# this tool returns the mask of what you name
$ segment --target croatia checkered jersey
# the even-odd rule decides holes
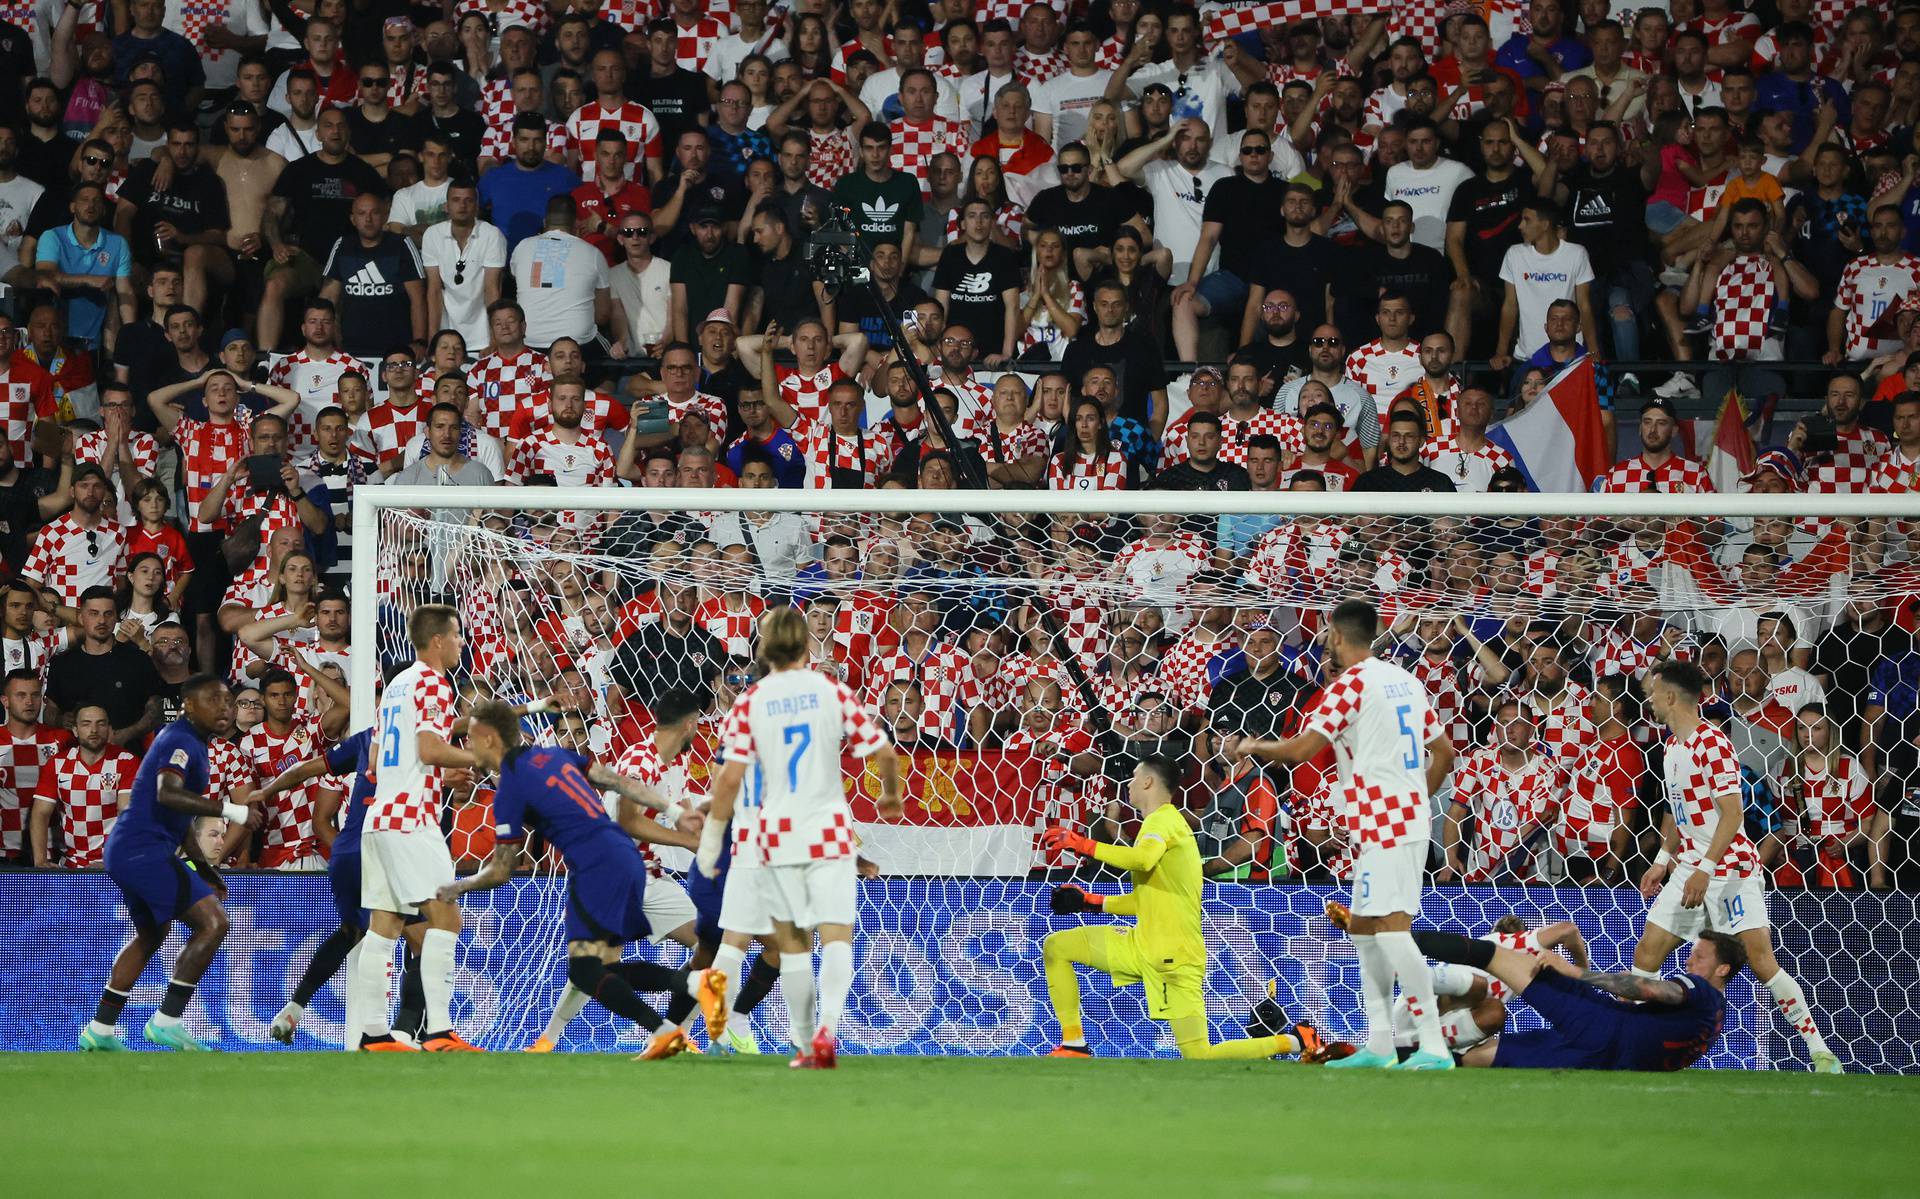
[[[518,443],[508,464],[506,482],[519,485],[535,475],[551,475],[558,486],[577,487],[597,487],[611,484],[615,477],[615,456],[604,440],[597,435],[582,431],[577,442],[570,444],[562,441],[554,429],[548,428],[532,435]]]
[[[315,358],[305,347],[273,363],[267,380],[271,385],[292,389],[299,397],[299,407],[289,418],[288,438],[290,446],[303,447],[311,443],[312,424],[320,411],[336,402],[339,377],[348,369],[365,370],[360,361],[340,350],[329,351],[324,357]]]
[[[468,12],[486,15],[499,32],[516,25],[526,27],[538,37],[545,34],[553,19],[548,7],[535,0],[508,0],[497,9],[487,0],[460,0],[454,11],[455,22]]]
[[[1896,444],[1888,447],[1875,464],[1871,473],[1867,490],[1877,494],[1897,494],[1920,490],[1920,458],[1910,458]]]
[[[1742,820],[1740,766],[1732,741],[1722,729],[1704,720],[1686,739],[1671,737],[1666,742],[1663,779],[1667,799],[1680,836],[1681,850],[1676,856],[1678,864],[1698,869],[1710,866],[1714,877],[1746,878],[1760,869],[1756,848],[1743,831],[1737,832],[1719,862],[1708,864],[1705,859],[1720,818],[1715,803],[1722,796],[1733,796],[1732,820]]]
[[[1500,748],[1490,745],[1475,750],[1464,757],[1454,775],[1453,803],[1471,812],[1475,819],[1475,840],[1469,860],[1467,881],[1480,881],[1522,847],[1523,833],[1550,821],[1565,791],[1565,773],[1553,758],[1536,752],[1520,770],[1511,770],[1502,762]]]
[[[511,157],[512,124],[518,113],[514,105],[508,80],[488,80],[484,86],[481,114],[487,123],[478,157],[483,162],[490,159],[505,161]],[[566,157],[571,145],[567,122],[554,120],[548,124],[546,136],[546,161],[560,162]]]
[[[107,431],[100,429],[81,434],[74,441],[73,454],[76,462],[100,465],[111,475],[114,467],[105,459],[109,443]],[[130,430],[126,442],[137,469],[141,474],[150,476],[155,473],[160,447],[152,435],[136,430]]]
[[[231,421],[218,424],[183,418],[175,426],[172,436],[182,458],[184,481],[187,494],[188,533],[221,531],[220,523],[202,521],[199,516],[200,503],[218,483],[230,466],[247,456],[253,411],[241,405],[236,408]]]
[[[827,399],[830,388],[837,382],[847,378],[837,362],[830,362],[815,373],[803,376],[794,368],[776,367],[780,398],[800,416],[811,422],[824,422],[828,415]],[[724,426],[715,426],[717,433]]]
[[[91,586],[117,586],[125,558],[125,532],[117,522],[103,518],[93,530],[84,529],[69,512],[42,527],[34,539],[27,559],[20,572],[21,579],[46,586],[66,605],[78,607],[80,595]]]
[[[931,198],[930,182],[927,176],[927,166],[940,152],[951,152],[963,162],[970,161],[971,141],[966,123],[939,116],[933,116],[922,122],[912,122],[903,117],[894,120],[889,126],[891,141],[890,159],[892,167],[920,183],[923,201]]]
[[[582,430],[604,436],[607,432],[627,429],[630,421],[629,411],[609,393],[589,389],[585,396],[584,408],[580,426]],[[508,426],[507,439],[517,442],[551,427],[550,392],[543,391],[530,396],[527,402],[517,409]]]
[[[866,487],[872,487],[889,468],[901,448],[888,428],[875,425],[848,435],[837,435],[828,421],[815,421],[798,416],[787,432],[801,448],[807,464],[806,487],[810,489],[829,489],[834,487],[833,472],[839,470],[859,473]]]
[[[1856,758],[1845,754],[1816,774],[1806,762],[1797,773],[1787,768],[1776,795],[1790,794],[1789,787],[1797,791],[1801,838],[1813,841],[1852,836],[1875,811],[1872,796],[1872,780]]]
[[[312,819],[319,784],[317,779],[277,795],[266,815],[260,866],[272,868],[295,860],[318,850]],[[274,734],[264,720],[241,737],[238,744],[252,771],[254,785],[262,785],[319,753],[322,742],[317,720],[296,713],[285,735]]]
[[[842,756],[847,753],[864,760],[889,745],[888,739],[847,686],[810,670],[781,670],[752,685],[735,700],[722,739],[727,760],[753,763],[761,799],[752,840],[766,864],[775,866],[854,857],[854,826],[843,783]]]
[[[1920,290],[1920,257],[1901,253],[1892,264],[1881,264],[1875,254],[1867,253],[1855,259],[1843,270],[1835,295],[1835,307],[1845,313],[1844,348],[1849,359],[1862,359],[1898,349],[1898,340],[1886,338],[1870,339],[1867,332],[1882,316],[1888,307],[1910,293]]]
[[[51,379],[38,365],[20,360],[4,371],[5,378],[0,380],[0,433],[11,447],[14,463],[31,462],[31,435],[37,419],[56,419],[57,413]]]
[[[590,182],[596,177],[595,146],[600,132],[609,131],[621,134],[628,144],[627,179],[645,178],[638,173],[646,159],[659,159],[663,151],[660,125],[652,112],[641,103],[625,100],[618,108],[610,109],[593,100],[585,104],[568,118],[565,125],[567,135],[580,159],[583,180]]]
[[[614,772],[664,793],[667,770],[661,761],[652,737],[650,734],[640,736],[627,744],[613,767]],[[663,877],[667,872],[650,845],[642,843],[639,847],[650,878]]]
[[[404,408],[388,402],[371,407],[366,418],[377,462],[382,465],[391,460],[402,457],[408,447],[414,444],[424,436],[432,402],[430,393],[425,399],[418,399]]]
[[[1836,449],[1830,453],[1815,456],[1808,462],[1806,491],[1811,494],[1863,494],[1873,490],[1879,462],[1892,451],[1892,441],[1883,431],[1860,425],[1851,432],[1836,432]]]
[[[1126,458],[1119,450],[1110,450],[1103,461],[1095,461],[1086,457],[1078,457],[1070,469],[1065,465],[1065,454],[1056,454],[1049,459],[1047,477],[1048,489],[1055,491],[1094,491],[1127,489],[1129,474]]]
[[[376,790],[370,805],[366,830],[404,832],[419,828],[437,828],[442,790],[440,769],[420,761],[417,738],[425,732],[448,738],[455,721],[455,693],[446,675],[418,661],[389,682],[379,708],[375,762]]]
[[[1597,492],[1619,494],[1661,493],[1668,494],[1708,494],[1716,490],[1703,466],[1698,462],[1675,454],[1659,465],[1648,463],[1642,454],[1621,461],[1595,482],[1593,490]]]
[[[470,394],[480,397],[483,414],[483,431],[499,440],[505,438],[514,415],[536,394],[550,389],[551,376],[545,355],[529,347],[510,357],[494,352],[483,355],[468,369],[467,380]]]
[[[1304,723],[1304,731],[1320,734],[1334,747],[1338,772],[1338,806],[1351,840],[1361,848],[1391,848],[1429,835],[1429,793],[1425,772],[1429,759],[1427,743],[1446,736],[1418,681],[1402,668],[1377,658],[1367,658],[1350,666],[1329,685]]]
[[[681,68],[703,74],[716,42],[728,35],[729,27],[727,23],[710,15],[697,18],[692,26],[679,26],[676,21],[676,65]]]
[[[56,725],[37,724],[24,736],[14,734],[5,724],[0,724],[0,842],[8,856],[16,855],[21,848],[27,813],[38,789],[43,769],[57,754],[73,743],[72,734]]]
[[[1269,435],[1278,439],[1283,457],[1299,456],[1305,450],[1301,421],[1296,415],[1270,408],[1261,408],[1251,418],[1241,419],[1225,413],[1220,414],[1221,440],[1218,456],[1221,460],[1236,465],[1245,466],[1248,443],[1254,436]],[[1186,426],[1182,422],[1179,432],[1179,462],[1188,459],[1185,437]],[[1169,449],[1168,464],[1174,462]]]
[[[1385,405],[1423,375],[1415,344],[1396,351],[1388,349],[1378,338],[1352,351],[1346,360],[1343,368],[1346,376],[1366,389],[1379,405]]]
[[[127,798],[140,761],[137,756],[109,742],[95,763],[87,764],[78,745],[63,749],[41,768],[33,797],[36,803],[56,804],[61,820],[62,866],[75,869],[101,866],[107,835]]]

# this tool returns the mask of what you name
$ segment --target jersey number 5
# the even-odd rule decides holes
[[[795,724],[784,727],[783,736],[783,743],[791,748],[788,765],[789,785],[790,790],[798,791],[800,766],[804,756],[811,744],[811,727],[805,724]]]
[[[1403,704],[1395,708],[1400,732],[1406,739],[1406,751],[1403,758],[1403,766],[1411,771],[1421,768],[1420,742],[1417,734],[1410,724],[1412,706]]]

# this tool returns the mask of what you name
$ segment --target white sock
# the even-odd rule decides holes
[[[819,952],[820,1023],[830,1036],[836,1033],[853,981],[852,945],[847,941],[822,942]]]
[[[1404,995],[1395,1000],[1392,1009],[1392,1018],[1393,1040],[1396,1049],[1411,1049],[1417,1044],[1417,1034],[1410,1004]]]
[[[1782,969],[1764,983],[1775,1001],[1776,1009],[1801,1036],[1810,1054],[1827,1053],[1828,1048],[1813,1018],[1810,1005],[1797,981],[1786,970]]]
[[[543,1039],[557,1044],[564,1029],[582,1010],[589,1001],[589,996],[573,984],[568,982],[542,1035]]]
[[[357,978],[365,942],[364,937],[349,950],[344,962],[345,972],[345,990],[343,1029],[343,1049],[349,1053],[357,1050],[363,1030],[364,1016],[361,991]]]
[[[389,1035],[391,1030],[391,1006],[390,973],[396,940],[368,931],[355,951],[362,956],[349,984],[360,991],[361,1028],[369,1038]]]
[[[99,1036],[117,1036],[117,1030],[116,1026],[103,1024],[96,1020],[89,1020],[88,1029]]]
[[[1461,1052],[1484,1041],[1492,1034],[1481,1028],[1473,1019],[1470,1009],[1456,1009],[1443,1015],[1441,1019],[1442,1032],[1449,1046],[1456,1052]]]
[[[745,948],[722,944],[717,951],[711,968],[722,971],[726,979],[725,996],[726,1011],[731,1012],[741,990],[745,965]]]
[[[1447,1053],[1447,1042],[1442,1030],[1428,962],[1417,946],[1410,931],[1378,932],[1374,938],[1390,965],[1402,991],[1413,1005],[1420,1050],[1427,1053],[1443,1054]]]
[[[1366,1049],[1371,1053],[1388,1057],[1393,1056],[1392,1027],[1393,967],[1376,941],[1376,935],[1364,934],[1351,937],[1360,964],[1363,1007],[1368,1023]]]
[[[1469,992],[1477,976],[1471,968],[1451,963],[1431,963],[1429,970],[1435,995],[1443,997],[1464,995]]]
[[[421,977],[426,1007],[426,1033],[438,1033],[452,1029],[451,1002],[458,934],[449,930],[429,929],[424,935],[420,952]]]
[[[791,1036],[796,1052],[803,1055],[810,1055],[813,1036],[817,1026],[815,1022],[815,985],[812,954],[803,952],[783,956],[780,971],[781,985],[789,1010]]]

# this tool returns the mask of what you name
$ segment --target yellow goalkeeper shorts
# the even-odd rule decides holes
[[[1204,1017],[1206,1011],[1203,991],[1204,967],[1199,965],[1185,966],[1166,971],[1157,970],[1142,959],[1133,929],[1104,926],[1086,926],[1079,930],[1087,936],[1079,947],[1087,956],[1077,959],[1094,968],[1107,973],[1115,986],[1122,987],[1139,984],[1144,988],[1149,1017],[1157,1020],[1170,1021],[1191,1017]]]

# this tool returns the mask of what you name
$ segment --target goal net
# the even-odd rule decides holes
[[[527,721],[535,738],[586,747],[611,764],[654,734],[649,708],[668,690],[696,690],[710,713],[662,786],[693,807],[705,798],[720,714],[753,675],[754,619],[770,606],[801,605],[814,636],[814,665],[851,685],[903,751],[909,803],[901,822],[877,821],[874,782],[850,759],[847,776],[864,861],[855,991],[842,1038],[852,1051],[1032,1055],[1058,1040],[1041,976],[1040,938],[1082,919],[1048,914],[1047,886],[1069,877],[1110,893],[1126,881],[1041,847],[1050,826],[1126,841],[1138,827],[1124,781],[1142,755],[1171,757],[1207,871],[1208,1013],[1227,1036],[1272,983],[1284,1008],[1339,1038],[1362,1030],[1356,958],[1323,914],[1326,899],[1346,897],[1347,864],[1327,759],[1286,770],[1224,755],[1229,736],[1290,734],[1327,677],[1316,637],[1328,610],[1353,595],[1375,601],[1384,619],[1380,646],[1424,682],[1460,758],[1434,805],[1432,870],[1421,923],[1482,936],[1501,918],[1577,924],[1598,970],[1628,966],[1648,908],[1634,887],[1659,845],[1662,742],[1640,700],[1639,679],[1664,657],[1692,658],[1714,678],[1722,697],[1708,709],[1740,749],[1747,830],[1766,860],[1777,948],[1849,1069],[1915,1070],[1914,832],[1920,810],[1920,655],[1913,633],[1920,582],[1920,503],[1907,496],[1392,496],[1240,493],[569,490],[381,487],[357,492],[354,642],[356,728],[370,721],[380,675],[407,664],[406,614],[427,601],[456,604],[466,624],[461,696],[559,697],[561,711]],[[564,868],[536,843],[507,888],[468,900],[457,1013],[463,1030],[489,1048],[513,1048],[537,1038],[565,984]],[[1749,978],[1735,985],[1718,1067],[1804,1068],[1806,1051]],[[1082,977],[1088,1034],[1103,1054],[1171,1054],[1164,1028],[1147,1020],[1140,991]],[[486,779],[448,804],[454,856],[471,869],[493,848]],[[634,1038],[596,1005],[569,1026],[562,1048],[630,1048]],[[764,1043],[785,1040],[778,989],[749,1017]],[[663,887],[685,875],[691,854],[670,845],[654,850]],[[688,951],[671,940],[632,951],[677,964]],[[1537,1023],[1523,1002],[1513,1004],[1509,1028]]]

